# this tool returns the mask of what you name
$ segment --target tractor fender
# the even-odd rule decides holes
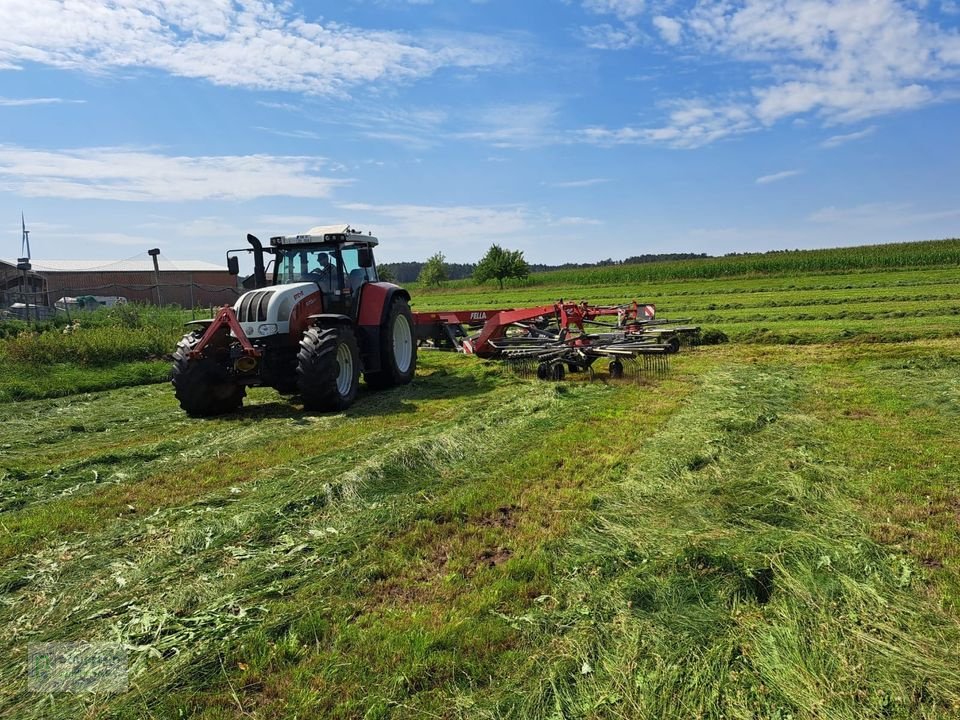
[[[209,319],[191,320],[183,324],[186,326],[200,326],[205,328],[214,322],[214,319],[208,318]]]
[[[410,302],[410,294],[404,289],[391,283],[377,282],[364,284],[361,289],[360,306],[358,317],[358,324],[362,326],[379,326],[386,322],[391,305],[394,299],[398,297]]]
[[[349,316],[341,314],[330,313],[311,314],[306,318],[314,325],[341,326],[339,325],[353,326],[353,321]]]

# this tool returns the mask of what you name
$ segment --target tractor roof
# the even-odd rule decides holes
[[[279,246],[324,243],[337,242],[342,243],[359,242],[374,246],[378,245],[378,239],[369,233],[365,235],[346,224],[336,224],[338,225],[319,226],[313,227],[304,234],[271,237],[270,245]]]

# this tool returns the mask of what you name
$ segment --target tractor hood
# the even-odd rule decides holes
[[[320,291],[317,285],[311,282],[297,282],[252,290],[240,296],[233,307],[238,320],[250,340],[288,334],[291,315],[297,305],[312,295],[319,295]]]

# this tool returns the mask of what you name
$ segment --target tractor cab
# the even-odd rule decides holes
[[[345,225],[316,227],[301,235],[272,237],[270,243],[274,257],[272,286],[303,282],[315,283],[323,295],[325,312],[355,316],[356,303],[361,288],[365,283],[378,281],[372,248],[379,242],[373,235],[364,235]]]

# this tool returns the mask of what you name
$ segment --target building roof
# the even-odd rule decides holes
[[[47,272],[136,272],[153,271],[153,261],[149,259],[101,260],[59,260],[35,259],[31,260],[32,271],[40,273]],[[160,256],[159,267],[161,272],[205,272],[216,271],[227,272],[226,267],[221,265],[204,261],[190,260],[169,260]],[[6,259],[0,259],[0,263],[16,266],[16,260]]]

